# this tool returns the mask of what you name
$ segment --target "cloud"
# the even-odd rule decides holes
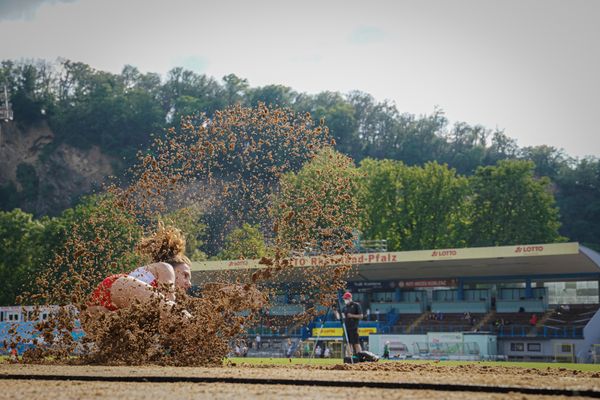
[[[0,20],[14,20],[29,19],[33,18],[37,10],[44,4],[51,4],[63,2],[72,2],[77,0],[0,0]]]
[[[382,41],[386,35],[384,31],[376,27],[370,26],[363,26],[355,29],[350,33],[349,41],[354,44],[367,44]]]

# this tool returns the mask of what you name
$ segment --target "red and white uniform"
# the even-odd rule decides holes
[[[118,274],[112,275],[104,279],[93,292],[91,296],[91,305],[100,305],[111,311],[114,311],[118,309],[112,302],[110,294],[110,289],[115,281],[122,277],[126,277],[129,276],[153,287],[158,287],[158,282],[155,276],[147,268],[142,266],[137,268],[129,274]]]

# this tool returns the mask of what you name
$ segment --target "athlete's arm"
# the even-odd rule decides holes
[[[163,293],[166,300],[171,301],[175,301],[175,273],[173,267],[167,263],[161,262],[159,263],[150,264],[148,268],[154,275],[156,279],[157,283],[157,287],[160,289],[167,289],[166,293]]]

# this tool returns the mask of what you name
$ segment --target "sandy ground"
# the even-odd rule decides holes
[[[29,375],[34,374],[113,376],[178,376],[211,377],[277,378],[323,381],[358,381],[434,383],[589,390],[600,391],[600,373],[553,369],[540,370],[509,367],[495,367],[475,365],[453,366],[441,366],[430,364],[387,363],[351,365],[341,365],[253,366],[235,365],[219,368],[162,367],[158,366],[83,366],[6,364],[0,364],[0,375],[13,374]],[[305,398],[356,398],[362,394],[373,398],[390,399],[394,398],[419,399],[434,397],[438,399],[453,399],[548,398],[557,399],[557,396],[535,396],[519,394],[491,394],[468,392],[445,392],[422,390],[315,387],[299,386],[205,383],[128,383],[2,380],[4,390],[0,391],[0,398],[25,398],[30,400],[62,398],[109,398],[125,399],[147,398],[150,392],[153,399],[196,398],[210,397],[227,398]]]
[[[73,375],[132,376],[205,376],[255,378],[275,378],[317,380],[403,382],[503,386],[590,390],[600,391],[600,372],[582,372],[563,369],[550,368],[542,370],[510,367],[494,367],[482,365],[440,366],[433,364],[413,364],[397,362],[399,363],[365,363],[357,365],[335,365],[255,366],[232,366],[217,368],[167,367],[153,366],[86,366],[0,364],[0,374],[50,374]]]
[[[293,386],[267,385],[216,384],[190,383],[169,383],[165,384],[151,383],[58,382],[48,381],[28,382],[3,380],[4,388],[0,393],[0,399],[26,399],[31,400],[46,399],[50,400],[59,399],[143,399],[164,400],[187,399],[295,399],[354,400],[358,398],[383,400],[394,399],[481,399],[485,400],[516,399],[555,400],[568,398],[560,396],[534,396],[515,393],[507,394],[468,393],[462,392],[445,392],[421,390],[372,389],[350,388],[297,387]],[[580,397],[567,397],[571,399],[584,399]]]

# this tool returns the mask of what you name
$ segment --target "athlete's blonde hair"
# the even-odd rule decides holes
[[[159,222],[157,231],[152,236],[142,239],[139,247],[141,251],[151,257],[153,262],[163,262],[171,264],[191,264],[189,258],[184,255],[185,249],[185,237],[179,229],[171,226],[166,226],[161,222]]]

